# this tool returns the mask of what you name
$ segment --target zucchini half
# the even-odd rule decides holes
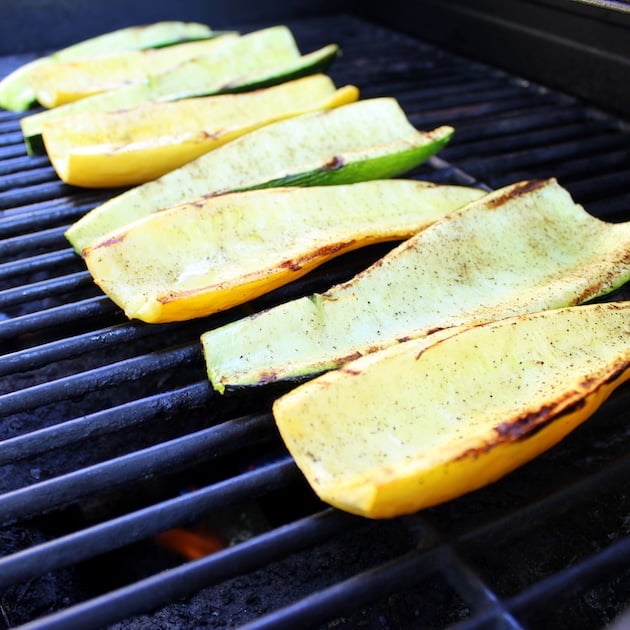
[[[219,34],[204,24],[192,22],[164,21],[146,25],[127,27],[97,36],[72,45],[46,56],[40,57],[19,67],[0,81],[0,108],[18,112],[25,111],[36,103],[36,95],[31,83],[32,75],[41,68],[61,62],[74,61],[137,50],[163,47],[184,42],[211,38]]]

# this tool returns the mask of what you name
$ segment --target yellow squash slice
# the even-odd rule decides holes
[[[273,412],[282,437],[310,485],[323,500],[342,509],[372,518],[392,517],[436,505],[491,483],[553,446],[592,415],[614,390],[630,378],[630,302],[613,302],[526,314],[474,327],[455,328],[435,336],[406,342],[367,356],[301,386],[275,401]]]
[[[217,37],[198,41],[186,42],[162,48],[134,51],[83,60],[60,62],[42,65],[32,71],[30,81],[38,102],[45,107],[52,108],[96,94],[129,85],[161,73],[188,60],[214,53],[221,48],[229,45],[239,37],[235,32]]]
[[[252,92],[186,99],[163,103],[148,103],[130,109],[111,112],[91,112],[69,116],[44,125],[43,138],[47,153],[59,177],[66,183],[86,187],[114,187],[140,184],[154,179],[237,137],[270,123],[311,111],[331,108],[358,100],[359,92],[355,86],[347,86],[337,89],[329,76],[318,74]]]
[[[187,42],[164,48],[135,51],[76,61],[59,62],[54,64],[46,64],[34,69],[31,75],[31,82],[38,102],[46,108],[55,108],[93,95],[112,90],[145,80],[152,76],[157,75],[186,61],[209,54],[213,54],[222,47],[227,46],[239,36],[235,33],[229,33],[216,38],[206,40]]]
[[[486,194],[479,189],[405,180],[377,180],[353,185],[303,188],[278,188],[220,195],[164,210],[139,220],[84,250],[85,261],[95,281],[130,317],[150,322],[174,321],[207,315],[250,300],[303,275],[315,267],[340,254],[369,244],[406,238],[447,213]]]
[[[94,111],[111,111],[132,107],[148,101],[169,101],[224,92],[241,91],[268,86],[317,72],[323,72],[335,59],[339,51],[338,45],[331,44],[306,55],[301,55],[291,31],[286,26],[276,26],[252,32],[240,37],[227,33],[220,37],[221,45],[216,45],[211,52],[180,63],[169,69],[143,80],[24,117],[20,122],[26,145],[30,153],[42,151],[41,134],[44,123],[81,112]]]
[[[206,39],[217,35],[211,28],[203,24],[191,22],[165,21],[145,25],[128,27],[113,31],[79,42],[46,56],[40,57],[19,67],[0,81],[0,107],[15,111],[24,111],[35,103],[37,97],[30,83],[34,71],[45,65],[122,53],[130,51],[162,47],[191,40]]]
[[[395,99],[385,97],[357,101],[328,110],[304,114],[264,126],[211,151],[155,180],[127,190],[93,209],[66,230],[66,236],[77,252],[114,230],[159,210],[204,196],[210,196],[238,190],[284,186],[304,186],[346,184],[401,175],[436,153],[448,143],[454,132],[453,127],[443,126],[430,131],[421,131],[414,128]]]
[[[337,367],[358,356],[395,344],[402,338],[422,336],[441,328],[491,320],[528,312],[573,305],[610,292],[630,280],[630,223],[606,223],[587,213],[556,180],[522,181],[491,193],[436,222],[345,283],[333,287],[324,293],[306,296],[211,330],[202,336],[210,380],[220,392],[229,387],[263,384],[277,380],[308,377]]]

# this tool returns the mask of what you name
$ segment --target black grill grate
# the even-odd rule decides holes
[[[618,391],[590,421],[550,452],[495,485],[422,513],[385,522],[370,522],[324,507],[312,496],[278,438],[269,411],[278,389],[217,396],[207,384],[198,339],[200,332],[251,311],[344,280],[386,250],[381,246],[347,255],[305,279],[246,306],[205,320],[152,327],[128,321],[93,285],[83,265],[62,237],[66,226],[113,192],[78,190],[58,182],[46,158],[26,157],[16,115],[2,112],[0,122],[0,555],[0,627],[55,628],[213,627],[332,627],[601,628],[624,610],[630,591],[630,500],[628,493],[628,386]],[[304,52],[336,40],[344,52],[330,72],[337,84],[356,83],[364,96],[395,95],[415,125],[422,128],[451,123],[458,131],[451,145],[412,177],[494,188],[523,178],[556,176],[591,213],[611,221],[630,220],[630,135],[627,124],[580,102],[361,20],[339,16],[290,23]],[[170,528],[244,517],[256,518],[242,539],[218,553],[188,563],[160,549],[153,536]],[[0,73],[9,72],[13,57],[0,66]],[[114,579],[104,579],[105,569],[116,571]],[[628,299],[624,288],[612,297]]]

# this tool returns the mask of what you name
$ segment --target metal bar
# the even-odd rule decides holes
[[[70,303],[1,321],[0,322],[0,340],[11,340],[21,335],[59,326],[68,326],[77,320],[95,317],[116,311],[118,307],[106,296],[98,296]]]
[[[119,430],[124,430],[152,420],[166,412],[170,415],[207,404],[213,394],[207,381],[202,381],[174,390],[169,390],[150,396],[134,400],[127,403],[59,423],[52,426],[0,441],[0,466],[15,463],[23,459],[36,456],[50,450],[66,447]]]
[[[10,289],[0,290],[0,309],[19,304],[44,298],[54,294],[61,294],[82,289],[93,286],[92,276],[86,270],[73,273],[62,276],[50,278],[29,284],[16,287]]]
[[[26,181],[12,183],[15,187],[0,193],[0,210],[17,208],[18,207],[60,198],[61,197],[67,197],[73,193],[72,187],[58,180],[51,180],[53,181],[31,182]]]
[[[67,199],[61,201],[56,199],[39,202],[29,205],[24,205],[4,211],[0,216],[0,235],[3,239],[13,234],[30,233],[51,226],[56,226],[62,222],[73,221],[90,210],[102,200],[102,195],[98,196],[84,194],[82,195],[77,194],[74,198],[73,203],[69,204]]]
[[[74,335],[51,342],[39,344],[33,347],[0,356],[0,376],[31,370],[50,363],[79,356],[87,352],[92,352],[99,349],[104,350],[112,346],[141,339],[147,336],[173,330],[173,326],[156,324],[151,326],[140,325],[136,321],[93,330],[83,334]]]
[[[197,341],[186,345],[168,350],[135,357],[83,372],[74,374],[5,394],[0,396],[0,405],[3,415],[9,415],[37,408],[44,405],[79,396],[95,391],[117,386],[123,383],[137,380],[152,374],[163,372],[168,369],[192,364],[201,357],[201,349]]]
[[[305,548],[311,547],[361,522],[358,518],[332,510],[326,511],[307,517],[258,536],[238,545],[172,569],[93,599],[55,614],[47,616],[21,626],[19,630],[65,630],[69,628],[96,629],[173,601],[207,587]]]
[[[79,260],[75,252],[70,247],[52,252],[48,252],[44,254],[26,257],[21,259],[5,263],[0,263],[0,280],[6,280],[14,276],[26,275],[35,273],[41,271],[50,271],[60,266],[74,263]]]
[[[136,482],[146,476],[180,469],[196,462],[212,459],[218,454],[226,455],[239,448],[245,443],[250,444],[268,439],[270,423],[268,415],[236,419],[121,456],[1,495],[0,500],[0,522],[7,524],[61,507],[87,496]]]
[[[540,610],[545,602],[556,608],[564,601],[601,583],[608,577],[622,574],[630,564],[630,537],[626,537],[612,543],[609,547],[600,550],[577,564],[538,581],[515,596],[505,600],[504,605],[516,614],[520,614],[525,618],[533,611]],[[486,611],[454,626],[451,630],[482,630],[489,627],[495,627],[497,620],[492,611]]]
[[[221,509],[242,500],[248,500],[285,486],[297,476],[297,468],[288,456],[280,460],[217,483],[152,505],[96,525],[4,557],[0,559],[0,589],[43,575],[47,572],[71,565],[144,539],[180,524],[192,522],[213,509]]]
[[[289,605],[241,626],[241,630],[274,630],[298,628],[316,628],[336,617],[341,616],[397,591],[402,587],[408,588],[427,575],[438,572],[443,560],[444,549],[440,547],[425,550],[415,550],[395,560],[336,583],[330,587],[320,590]]]
[[[0,257],[19,255],[24,252],[25,239],[27,239],[29,247],[32,251],[38,248],[46,248],[57,249],[61,243],[65,245],[64,234],[66,227],[62,226],[39,231],[32,234],[11,237],[0,241]]]

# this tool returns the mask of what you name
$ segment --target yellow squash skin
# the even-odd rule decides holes
[[[396,100],[388,97],[361,100],[327,110],[303,114],[264,126],[211,151],[155,180],[140,185],[113,197],[90,211],[69,228],[65,234],[77,253],[109,233],[159,210],[204,196],[210,196],[238,190],[267,187],[342,184],[399,176],[440,150],[450,139],[454,131],[452,127],[443,126],[428,132],[415,129]]]
[[[400,339],[423,336],[441,328],[487,321],[523,313],[578,304],[612,291],[630,279],[630,223],[606,223],[585,212],[555,180],[519,182],[493,192],[438,221],[406,241],[348,281],[323,293],[302,297],[209,331],[202,336],[209,378],[217,390],[311,376],[338,367],[359,356],[397,343]]]
[[[83,59],[98,57],[138,50],[165,46],[190,40],[211,38],[215,35],[211,28],[203,24],[191,22],[165,21],[145,25],[128,27],[100,35],[77,43],[44,57],[40,57],[18,68],[0,81],[0,107],[14,111],[23,111],[29,108],[37,99],[31,84],[34,71],[45,65],[49,66],[59,62],[77,61]]]
[[[359,92],[353,85],[336,89],[332,80],[326,75],[316,74],[268,88],[239,94],[228,94],[187,99],[163,103],[147,103],[130,109],[110,112],[90,112],[67,117],[43,125],[43,138],[47,153],[60,179],[69,184],[85,187],[118,187],[136,185],[155,179],[230,141],[255,129],[280,120],[312,111],[327,109],[358,100]]]
[[[445,214],[481,197],[485,192],[474,188],[440,185],[410,180],[377,180],[345,186],[279,188],[227,194],[173,207],[141,219],[85,249],[84,259],[95,281],[129,316],[151,323],[183,320],[208,315],[248,301],[289,282],[336,256],[369,244],[406,238]]]
[[[168,101],[247,88],[250,84],[258,85],[265,77],[270,83],[282,81],[283,73],[292,73],[296,66],[303,69],[305,64],[316,64],[321,61],[318,51],[301,56],[291,30],[283,26],[275,26],[239,36],[234,33],[225,33],[214,40],[211,52],[184,61],[160,73],[148,76],[143,80],[93,95],[50,109],[23,117],[20,122],[22,131],[28,148],[40,134],[44,123],[78,113],[90,111],[112,111],[131,107],[147,101]],[[323,49],[329,58],[332,53]]]
[[[321,499],[343,510],[373,518],[386,518],[413,512],[460,496],[494,482],[553,446],[591,416],[616,388],[630,379],[630,302],[612,302],[532,313],[476,326],[454,328],[435,337],[412,340],[359,359],[296,388],[276,401],[272,410],[282,437],[311,486]]]
[[[42,65],[32,71],[30,81],[35,93],[37,101],[46,108],[54,108],[96,94],[128,85],[165,71],[185,61],[205,55],[210,54],[229,44],[239,36],[235,34],[227,34],[219,37],[198,41],[187,42],[163,48],[134,51],[83,60],[60,62]]]

